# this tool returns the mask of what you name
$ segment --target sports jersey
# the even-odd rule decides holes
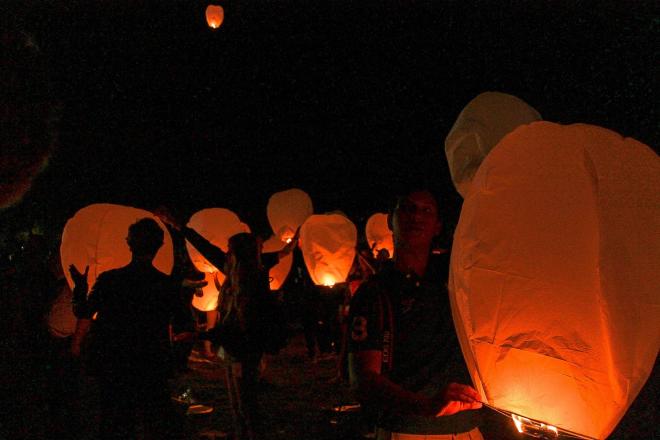
[[[378,350],[383,352],[383,374],[395,383],[410,391],[433,397],[451,382],[471,384],[455,333],[446,286],[448,262],[448,254],[431,256],[426,274],[422,278],[413,273],[402,273],[391,264],[365,282],[357,291],[350,306],[350,329],[348,350],[353,353],[365,350]],[[378,421],[378,427],[394,432],[417,434],[437,434],[466,432],[478,425],[478,411],[464,411],[451,416],[429,417],[412,414],[397,414],[381,408]]]

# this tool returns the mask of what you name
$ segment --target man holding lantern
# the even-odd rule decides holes
[[[425,439],[483,439],[478,429],[479,417],[477,411],[466,411],[480,408],[479,394],[469,384],[469,379],[455,334],[446,287],[447,255],[431,255],[432,240],[440,233],[442,226],[436,197],[428,190],[414,190],[399,198],[388,219],[394,238],[394,260],[379,273],[373,276],[359,288],[351,304],[349,336],[349,369],[351,382],[360,401],[378,411],[377,434],[380,440],[402,440],[418,438],[423,434]]]

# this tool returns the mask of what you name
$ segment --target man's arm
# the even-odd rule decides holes
[[[425,396],[407,390],[393,382],[381,373],[382,352],[378,350],[365,350],[348,354],[350,383],[360,401],[374,404],[381,408],[401,414],[412,414],[432,416],[437,413],[433,400]]]
[[[368,290],[379,287],[369,282],[366,286],[360,287],[351,304],[351,315],[349,333],[349,376],[352,387],[361,402],[369,403],[398,414],[412,414],[424,416],[433,416],[450,415],[468,409],[476,409],[481,407],[478,392],[468,385],[452,383],[432,397],[410,391],[389,379],[382,371],[382,329],[379,325],[379,314],[378,297]]]

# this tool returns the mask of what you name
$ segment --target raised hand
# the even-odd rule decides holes
[[[166,207],[160,207],[153,211],[153,214],[159,218],[163,223],[173,228],[178,231],[182,228],[180,224],[169,211]]]
[[[72,263],[69,267],[69,271],[75,287],[80,289],[84,288],[86,292],[88,284],[88,276],[89,266],[86,266],[84,273],[81,273]]]
[[[467,410],[478,409],[482,407],[479,393],[473,388],[467,385],[456,383],[451,383],[443,390],[442,390],[436,398],[440,406],[436,416],[446,416],[455,414],[461,411]]]

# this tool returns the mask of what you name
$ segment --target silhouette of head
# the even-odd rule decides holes
[[[255,266],[258,264],[259,250],[258,242],[255,236],[250,233],[238,233],[229,238],[228,247],[231,254],[235,257],[236,261],[244,265]]]
[[[155,220],[148,218],[143,218],[130,226],[128,230],[127,242],[131,251],[134,256],[154,256],[163,244],[164,240],[164,233],[162,229]]]

